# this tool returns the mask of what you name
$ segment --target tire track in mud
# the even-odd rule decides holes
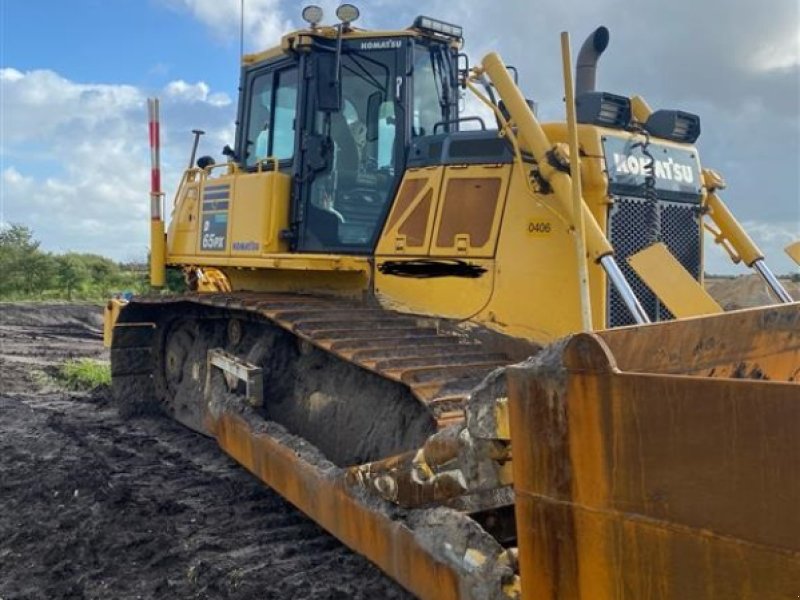
[[[213,442],[164,419],[121,420],[107,393],[76,394],[47,389],[35,391],[28,376],[31,367],[46,369],[70,355],[103,355],[98,338],[87,338],[85,327],[48,328],[47,340],[43,339],[40,322],[57,325],[55,315],[28,315],[32,311],[49,311],[49,307],[27,307],[20,320],[26,327],[12,326],[13,316],[3,304],[0,325],[0,597],[4,598],[195,598],[406,599],[411,597],[361,556],[355,555],[223,454]]]

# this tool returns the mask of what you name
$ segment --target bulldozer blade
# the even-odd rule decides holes
[[[209,394],[206,426],[225,452],[349,547],[367,557],[416,596],[424,600],[513,600],[518,597],[518,584],[511,568],[509,554],[488,534],[482,531],[468,515],[445,507],[406,511],[376,498],[367,499],[362,491],[347,484],[344,470],[331,463],[315,448],[299,437],[291,434],[278,424],[261,418],[242,396]]]
[[[528,363],[508,369],[520,566],[524,599],[687,598],[721,599],[744,597],[764,599],[795,597],[800,589],[800,435],[800,304],[786,305],[574,336],[552,360]]]

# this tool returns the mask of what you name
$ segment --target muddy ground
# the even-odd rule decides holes
[[[66,359],[79,357],[108,358],[101,345],[101,309],[84,305],[0,304],[0,600],[31,598],[156,598],[407,599],[411,597],[364,558],[353,554],[220,452],[214,442],[160,418],[121,419],[106,389],[89,394],[63,391],[49,378]],[[731,308],[769,301],[763,285],[755,276],[736,280],[710,280],[707,287],[723,306]],[[800,297],[800,285],[789,284],[795,297]]]
[[[105,389],[91,394],[64,392],[48,378],[68,358],[84,357],[103,358],[100,311],[97,307],[72,305],[0,305],[0,599],[47,598],[159,598],[404,599],[412,598],[365,559],[348,550],[219,451],[214,442],[161,418],[122,420]]]

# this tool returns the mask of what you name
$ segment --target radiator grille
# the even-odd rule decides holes
[[[608,229],[610,241],[615,250],[615,256],[622,271],[651,320],[666,320],[674,318],[636,274],[627,262],[627,258],[649,245],[650,218],[651,210],[646,200],[632,197],[616,197],[610,209]],[[659,228],[661,239],[682,265],[698,280],[701,273],[701,241],[700,216],[697,205],[683,203],[658,201]],[[616,290],[609,285],[608,306],[608,326],[615,327],[635,323]]]

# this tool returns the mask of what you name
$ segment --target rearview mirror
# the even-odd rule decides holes
[[[337,75],[337,62],[335,53],[320,53],[315,56],[315,75],[317,86],[317,108],[322,111],[331,112],[338,112],[341,108],[341,96],[340,79]]]

